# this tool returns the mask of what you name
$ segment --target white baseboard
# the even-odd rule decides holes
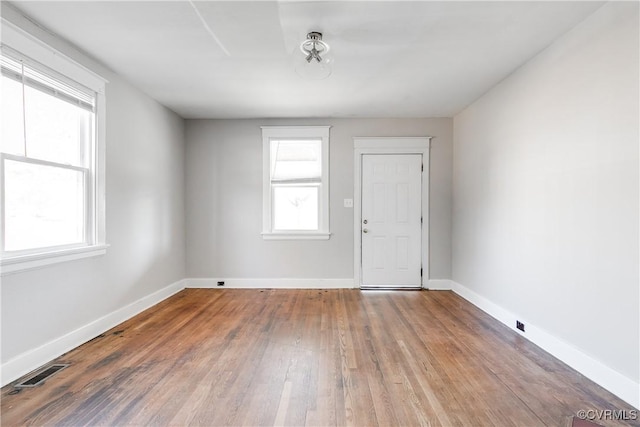
[[[34,349],[28,351],[2,364],[0,368],[1,374],[1,384],[4,386],[47,363],[65,353],[92,339],[108,330],[180,291],[184,289],[185,281],[180,280],[107,315],[100,318],[67,334]]]
[[[429,290],[452,290],[452,281],[448,279],[430,279],[424,287],[425,288]]]
[[[537,327],[533,324],[498,305],[460,284],[451,280],[453,291],[460,296],[546,351],[582,374],[588,378],[640,410],[640,384],[612,369],[568,343]],[[516,319],[526,324],[526,334],[515,328]]]
[[[185,288],[234,288],[257,289],[325,289],[354,288],[354,279],[294,279],[288,278],[278,279],[268,278],[270,279],[260,278],[253,279],[243,278],[190,278],[185,280]],[[218,281],[224,281],[224,286],[218,286]]]

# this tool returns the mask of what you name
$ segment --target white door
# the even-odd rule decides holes
[[[362,212],[361,218],[362,248],[362,288],[420,288],[422,284],[421,260],[422,207],[422,154],[417,154],[362,155],[362,185],[361,200]]]

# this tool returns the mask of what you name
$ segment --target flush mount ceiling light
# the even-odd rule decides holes
[[[300,48],[303,54],[307,55],[305,58],[308,63],[314,60],[321,64],[322,60],[321,54],[329,53],[330,47],[327,43],[322,41],[322,33],[318,32],[311,32],[307,34],[307,39],[301,43]]]
[[[301,43],[299,48],[302,55],[298,52],[294,52],[296,60],[295,70],[301,77],[316,80],[328,78],[332,71],[330,65],[331,59],[328,55],[330,47],[327,43],[322,40],[322,33],[314,31],[307,33],[307,38]]]

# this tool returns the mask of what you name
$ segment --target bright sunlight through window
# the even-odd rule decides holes
[[[97,93],[53,70],[20,54],[12,49],[3,46],[1,60],[1,112],[2,117],[0,167],[2,207],[0,211],[2,230],[1,248],[3,260],[28,255],[92,246],[97,244],[96,179],[96,125]]]
[[[264,224],[263,238],[328,238],[328,127],[322,127],[263,127],[263,139],[265,158]]]

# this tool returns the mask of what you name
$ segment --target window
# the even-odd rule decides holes
[[[329,126],[262,126],[263,142],[263,169],[264,173],[263,200],[263,239],[329,239],[329,178],[328,174]]]
[[[103,157],[99,142],[98,111],[104,105],[103,94],[67,77],[62,73],[34,60],[7,46],[3,46],[1,54],[1,112],[2,118],[0,158],[0,222],[2,229],[0,240],[0,252],[2,256],[2,274],[104,253],[104,178]],[[65,59],[65,65],[80,74],[89,74],[89,81],[94,83],[95,77],[75,63]],[[100,82],[98,90],[103,91],[104,81]]]

